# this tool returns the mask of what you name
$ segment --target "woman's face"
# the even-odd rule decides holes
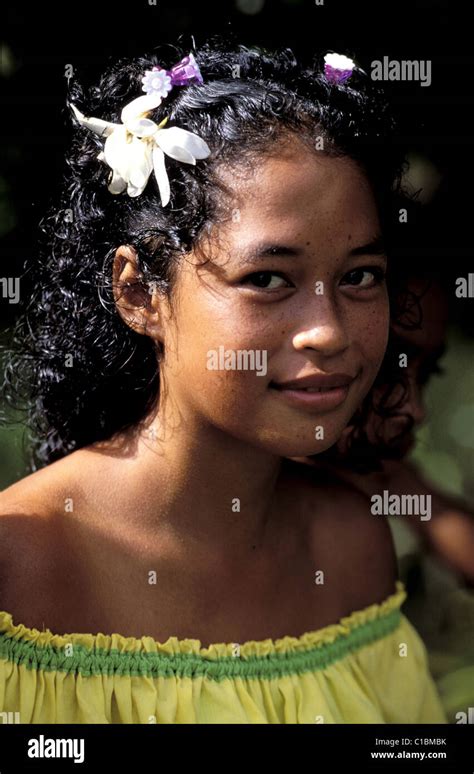
[[[160,367],[165,397],[184,420],[206,426],[280,456],[304,456],[322,451],[334,444],[374,381],[386,348],[389,319],[388,301],[384,279],[386,261],[373,194],[363,173],[352,160],[312,155],[297,139],[282,147],[278,156],[265,160],[247,179],[226,178],[234,193],[232,219],[210,232],[205,248],[206,261],[195,251],[181,261],[171,298],[171,307],[166,307],[161,334],[165,355]],[[336,374],[333,389],[309,393],[298,379]],[[286,389],[280,385],[297,381]]]

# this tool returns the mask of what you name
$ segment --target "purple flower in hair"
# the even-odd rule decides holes
[[[146,72],[142,79],[143,86],[142,90],[151,95],[158,95],[164,98],[174,86],[183,86],[195,83],[203,84],[203,79],[199,67],[192,52],[181,60],[169,70],[156,66]]]
[[[348,79],[352,74],[353,70],[356,66],[353,60],[343,55],[333,53],[325,54],[324,61],[325,61],[324,70],[326,79],[334,83],[342,83]]]

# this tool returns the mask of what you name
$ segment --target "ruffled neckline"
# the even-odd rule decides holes
[[[243,643],[213,643],[204,648],[199,639],[170,637],[162,643],[149,636],[135,637],[125,636],[118,633],[108,634],[73,633],[61,634],[53,633],[49,628],[42,631],[14,622],[12,614],[6,611],[0,611],[0,639],[4,647],[7,640],[31,654],[32,649],[63,652],[67,645],[73,646],[74,651],[83,654],[87,652],[102,655],[109,653],[118,654],[128,654],[189,655],[205,659],[219,659],[231,657],[267,657],[303,652],[341,642],[345,640],[353,646],[360,647],[392,630],[399,620],[400,609],[407,596],[403,581],[396,580],[396,591],[380,603],[375,603],[341,618],[338,622],[316,630],[306,632],[299,636],[287,635],[277,639],[249,640]],[[6,648],[0,646],[0,654]]]

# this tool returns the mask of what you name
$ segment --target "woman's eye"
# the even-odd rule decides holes
[[[275,290],[284,287],[290,287],[290,285],[286,279],[280,275],[276,273],[268,271],[261,271],[263,272],[254,273],[249,275],[242,280],[242,284],[252,285],[259,288],[267,290]]]
[[[354,286],[354,287],[367,288],[373,287],[381,283],[385,277],[385,271],[380,267],[371,266],[373,267],[360,267],[349,272],[345,275],[344,280],[341,284],[346,284]]]

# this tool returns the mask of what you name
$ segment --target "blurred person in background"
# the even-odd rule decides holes
[[[397,303],[400,311],[392,324],[387,355],[377,378],[372,400],[360,408],[366,419],[363,426],[349,425],[336,445],[326,453],[324,460],[313,457],[299,460],[317,468],[320,476],[325,471],[367,496],[369,508],[371,498],[388,490],[390,495],[431,495],[431,517],[423,519],[415,516],[392,516],[389,520],[394,535],[401,575],[413,595],[406,611],[424,635],[432,670],[450,723],[465,722],[469,707],[474,706],[474,535],[474,509],[464,500],[443,491],[443,482],[434,485],[409,455],[416,445],[416,430],[428,419],[425,388],[433,375],[445,373],[440,363],[446,351],[449,316],[448,283],[435,271],[408,259],[396,268],[399,273]],[[393,388],[397,368],[400,374],[399,383]],[[402,370],[399,362],[407,362]]]

